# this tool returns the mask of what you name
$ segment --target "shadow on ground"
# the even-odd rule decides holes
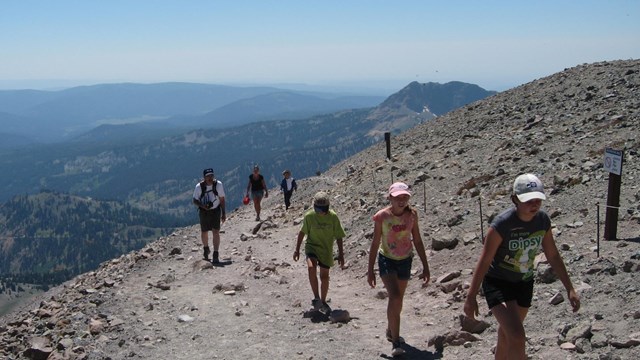
[[[214,267],[223,267],[227,265],[231,265],[232,263],[232,261],[228,260],[226,261],[220,261],[216,263],[212,262],[211,262]]]
[[[313,309],[311,309],[304,312],[303,318],[310,318],[312,322],[316,323],[329,321],[336,323],[348,323],[350,320],[358,318],[351,317],[348,311],[343,309],[334,309],[327,313],[326,314],[321,311]]]
[[[330,321],[330,318],[328,314],[325,314],[317,310],[311,309],[306,311],[305,311],[303,315],[303,318],[309,318],[314,323],[326,322]]]
[[[386,354],[381,354],[380,357],[386,359],[406,359],[404,360],[413,359],[427,360],[438,359],[442,359],[442,352],[433,352],[419,349],[407,343],[406,343],[401,346],[406,352],[405,354],[396,357]],[[391,348],[391,345],[388,346]]]

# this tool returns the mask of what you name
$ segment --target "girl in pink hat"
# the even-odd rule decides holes
[[[388,192],[388,197],[390,205],[380,210],[373,216],[374,224],[374,233],[369,255],[368,270],[368,283],[373,289],[376,285],[376,276],[374,272],[374,264],[377,258],[380,276],[388,294],[387,318],[388,324],[386,335],[387,340],[392,342],[392,356],[397,356],[406,353],[403,348],[404,340],[399,334],[400,330],[400,319],[405,291],[411,274],[411,268],[414,247],[423,265],[423,270],[419,277],[426,285],[431,277],[425,250],[418,224],[418,216],[416,210],[409,206],[409,202],[411,195],[409,188],[406,184],[398,182],[391,185]]]

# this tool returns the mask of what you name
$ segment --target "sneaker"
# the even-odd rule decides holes
[[[219,263],[219,255],[218,251],[214,251],[213,254],[212,259],[212,263],[216,264]]]
[[[402,344],[399,342],[394,342],[392,346],[392,350],[391,353],[392,357],[394,357],[402,355],[406,353],[406,351],[402,348]]]
[[[390,330],[391,329],[387,329],[386,333],[386,337],[387,341],[392,342],[393,342],[392,336]],[[405,343],[405,339],[403,337],[399,336],[397,342],[404,344]]]
[[[327,315],[330,313],[331,313],[331,309],[327,303],[323,301],[320,307],[320,312],[321,312]]]
[[[204,249],[204,253],[203,254],[204,260],[208,260],[208,258],[210,251],[209,247],[205,247]]]
[[[320,308],[322,303],[320,299],[318,298],[314,298],[311,303],[315,311],[318,311]]]

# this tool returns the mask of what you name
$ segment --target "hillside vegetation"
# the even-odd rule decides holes
[[[94,269],[102,262],[132,250],[139,249],[150,241],[170,232],[176,227],[185,225],[167,216],[134,208],[124,203],[113,201],[102,201],[54,192],[42,192],[35,195],[24,195],[15,197],[0,206],[0,275],[0,279],[12,284],[23,283],[46,285],[58,284],[78,274]]]

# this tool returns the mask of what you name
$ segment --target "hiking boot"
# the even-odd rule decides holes
[[[313,307],[315,311],[318,311],[321,307],[322,303],[320,299],[318,298],[314,298],[311,302]]]
[[[212,257],[212,263],[217,264],[220,262],[219,259],[219,255],[218,251],[214,251]]]
[[[393,341],[390,329],[387,329],[386,333],[386,337],[387,341],[392,342],[394,342]],[[405,339],[403,337],[399,336],[397,342],[404,344],[405,343]]]
[[[391,356],[394,357],[402,355],[406,353],[406,352],[402,347],[402,343],[401,343],[397,341],[393,343],[392,347]]]
[[[208,260],[208,258],[210,251],[209,247],[204,247],[204,252],[203,254],[204,260]]]
[[[331,312],[331,308],[329,306],[326,302],[322,302],[321,306],[320,307],[319,311],[327,315]]]
[[[255,220],[256,221],[260,221],[260,217],[258,215]]]

